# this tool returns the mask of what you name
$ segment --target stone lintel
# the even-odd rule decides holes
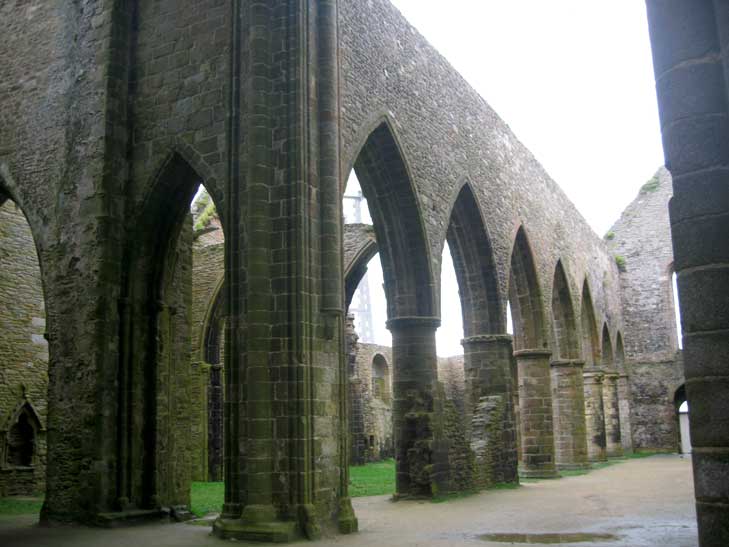
[[[551,367],[556,368],[583,368],[585,364],[585,360],[571,359],[563,359],[565,360],[559,359],[561,360],[555,360],[550,363]]]
[[[548,358],[552,356],[552,351],[548,349],[522,349],[514,352],[514,357],[521,359],[537,359]]]
[[[421,328],[435,329],[439,328],[441,324],[441,319],[438,317],[404,316],[389,319],[386,324],[386,328],[391,331],[395,330]]]

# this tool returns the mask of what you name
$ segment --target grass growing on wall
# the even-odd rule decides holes
[[[350,480],[349,493],[351,497],[358,497],[393,494],[395,491],[395,462],[393,458],[382,462],[372,463],[362,466],[354,466],[350,467]]]

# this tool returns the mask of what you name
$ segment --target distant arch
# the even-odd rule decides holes
[[[222,364],[221,345],[224,339],[224,332],[223,328],[225,319],[224,302],[225,291],[223,290],[224,280],[224,276],[222,276],[217,283],[211,299],[205,316],[201,333],[201,355],[204,362],[210,364]]]
[[[378,353],[373,356],[371,367],[372,391],[373,396],[384,401],[389,401],[390,399],[391,388],[390,375],[390,368],[387,359],[380,353]]]
[[[437,312],[430,254],[420,210],[409,170],[400,147],[389,123],[385,119],[370,133],[356,157],[354,169],[369,207],[375,230],[377,244],[381,257],[389,318],[410,316],[433,317]]]
[[[376,240],[372,239],[368,239],[364,245],[360,248],[350,263],[345,265],[345,309],[348,310],[351,304],[352,300],[357,288],[367,272],[367,266],[379,251]]]
[[[614,360],[614,356],[610,333],[607,323],[603,324],[602,337],[602,362],[604,366],[609,368],[613,368],[615,364]]]
[[[625,371],[625,353],[623,340],[622,333],[618,331],[616,337],[615,364],[617,368],[621,373]]]
[[[512,251],[509,284],[509,296],[514,332],[514,346],[515,350],[528,349],[540,349],[548,347],[544,329],[545,324],[541,293],[535,264],[525,229],[521,225],[516,235]]]
[[[499,286],[491,242],[477,200],[469,183],[464,183],[458,193],[452,209],[446,236],[452,257],[460,294],[464,333],[465,338],[480,334],[500,334],[506,332],[505,315],[499,293]]]
[[[596,367],[600,362],[600,350],[597,326],[591,293],[587,279],[584,280],[582,292],[581,315],[581,322],[583,354],[587,367]]]
[[[580,355],[580,343],[571,292],[566,274],[561,260],[558,260],[555,269],[552,294],[552,311],[555,345],[555,354],[558,359],[578,359]]]

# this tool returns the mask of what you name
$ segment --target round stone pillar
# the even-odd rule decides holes
[[[448,475],[447,447],[443,442],[442,425],[439,421],[442,414],[437,396],[437,361],[435,333],[440,324],[439,318],[424,317],[405,317],[388,320],[387,326],[392,334],[393,388],[393,430],[395,446],[396,472],[396,498],[415,498],[430,497],[444,485]]]
[[[476,487],[484,487],[495,483],[514,482],[518,481],[518,465],[513,397],[514,385],[512,381],[511,363],[513,352],[512,335],[479,335],[463,339],[468,425],[468,438],[475,457],[475,467],[474,482]]]
[[[616,372],[609,372],[605,374],[603,384],[603,402],[605,421],[606,455],[609,458],[622,457],[623,455],[621,436],[620,413],[618,395],[618,384],[619,374]]]
[[[593,369],[585,370],[584,377],[585,415],[586,421],[588,456],[590,462],[601,462],[606,461],[606,449],[605,428],[603,398],[603,380],[604,376],[601,371]]]
[[[630,380],[628,374],[620,374],[618,380],[618,396],[620,415],[621,441],[624,455],[633,454],[631,415],[630,390]]]
[[[553,478],[558,476],[555,464],[550,362],[551,350],[538,349],[540,350],[522,350],[514,353],[517,362],[518,372],[521,440],[522,448],[522,465],[519,475],[532,478]]]
[[[560,470],[584,469],[589,467],[587,445],[583,370],[585,362],[581,360],[559,360],[551,362],[553,413],[556,467]]]

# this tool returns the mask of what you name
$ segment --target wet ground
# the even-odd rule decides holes
[[[358,534],[327,539],[309,545],[340,545],[346,547],[379,546],[455,546],[502,547],[508,545],[550,545],[612,547],[697,547],[696,528],[690,460],[675,456],[656,456],[645,459],[631,460],[581,476],[529,483],[516,490],[498,490],[445,503],[415,502],[392,502],[386,497],[361,498],[353,500],[361,528]],[[231,544],[210,536],[208,527],[185,524],[146,525],[141,527],[111,530],[76,528],[45,529],[35,526],[31,517],[0,518],[0,547],[146,547],[211,547]]]

